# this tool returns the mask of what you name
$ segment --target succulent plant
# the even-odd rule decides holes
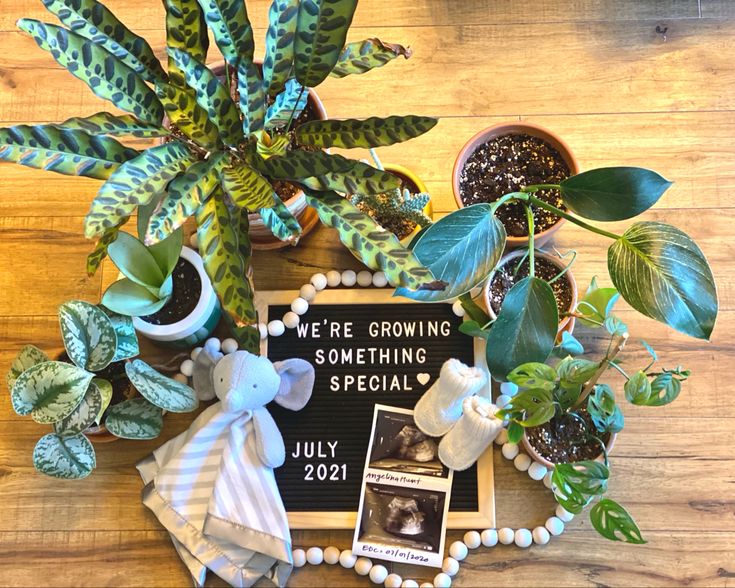
[[[109,257],[125,277],[111,284],[103,294],[102,303],[105,307],[121,315],[138,317],[153,314],[162,308],[170,301],[173,290],[173,281],[172,274],[179,260],[182,248],[183,234],[182,229],[177,229],[164,240],[148,247],[129,233],[120,232],[108,248]]]
[[[14,361],[7,376],[13,409],[21,416],[29,415],[38,423],[53,425],[54,431],[39,440],[33,454],[34,465],[38,471],[57,478],[80,479],[89,475],[97,464],[94,449],[84,433],[90,427],[104,423],[109,432],[118,437],[132,439],[149,439],[157,437],[162,427],[162,411],[187,412],[194,410],[198,404],[194,391],[187,386],[164,376],[139,359],[132,360],[139,352],[137,337],[131,319],[83,301],[69,301],[59,307],[59,317],[63,341],[69,361],[51,361],[41,349],[31,345],[25,346]],[[123,401],[112,406],[113,384],[97,374],[117,362],[125,362],[125,373],[141,396]]]
[[[57,172],[105,180],[85,220],[85,236],[98,242],[88,261],[88,271],[94,274],[121,228],[136,211],[148,222],[139,232],[148,246],[164,240],[192,216],[196,219],[205,268],[237,334],[252,348],[258,342],[249,266],[248,213],[258,212],[277,238],[296,243],[302,230],[273,190],[273,180],[288,181],[304,188],[326,223],[361,232],[360,239],[347,243],[372,269],[383,269],[394,284],[413,290],[439,286],[412,253],[374,231],[362,229],[365,215],[350,208],[329,204],[336,192],[382,193],[399,187],[399,178],[358,161],[322,151],[329,147],[380,147],[419,136],[437,124],[434,118],[410,116],[304,122],[295,129],[292,124],[306,104],[307,91],[327,78],[363,73],[411,52],[401,46],[370,39],[344,45],[357,0],[274,0],[270,8],[263,68],[255,64],[253,34],[244,2],[232,0],[165,0],[168,72],[158,62],[148,42],[129,30],[98,0],[42,0],[65,27],[22,18],[17,25],[95,93],[129,115],[101,113],[70,119],[60,124],[20,125],[0,130],[0,159]],[[207,25],[227,65],[224,81],[205,65],[208,48]],[[139,152],[122,144],[114,137],[164,138],[163,143]],[[389,254],[376,256],[376,247]]]

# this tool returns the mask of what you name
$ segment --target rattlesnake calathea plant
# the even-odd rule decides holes
[[[139,352],[137,337],[131,319],[82,301],[71,301],[59,306],[59,317],[63,341],[68,361],[52,361],[40,349],[30,344],[23,348],[13,363],[7,377],[13,409],[21,416],[30,415],[37,423],[53,425],[53,432],[39,439],[33,454],[34,465],[38,471],[57,478],[80,479],[89,475],[96,465],[95,451],[84,432],[103,423],[110,434],[127,439],[151,439],[158,436],[162,427],[162,410],[173,412],[189,412],[197,408],[198,402],[194,391],[189,387],[163,375],[141,360],[133,359]],[[120,378],[128,380],[140,395],[112,404],[114,386],[120,384]],[[119,363],[122,369],[114,369]]]
[[[657,221],[636,221],[620,235],[588,223],[586,219],[607,222],[633,218],[652,207],[672,184],[654,171],[635,167],[609,167],[589,170],[565,179],[558,185],[530,185],[504,196],[492,204],[476,204],[451,213],[424,230],[412,243],[413,254],[432,272],[434,277],[447,283],[447,288],[435,291],[414,291],[401,287],[396,293],[421,301],[434,302],[459,297],[472,322],[462,330],[487,340],[487,364],[494,378],[503,381],[512,369],[526,362],[544,362],[554,350],[560,315],[549,283],[534,275],[534,232],[532,207],[540,207],[612,242],[608,250],[607,262],[610,278],[624,300],[637,311],[692,337],[709,340],[717,317],[718,301],[714,279],[704,254],[689,236],[676,227]],[[501,258],[506,243],[506,232],[494,213],[500,206],[513,201],[524,203],[529,224],[529,276],[515,283],[505,296],[499,313],[494,321],[474,302],[472,291],[487,279]],[[565,211],[534,196],[540,189],[559,189]]]
[[[248,236],[248,213],[258,212],[277,238],[295,243],[302,229],[274,192],[273,181],[288,181],[302,188],[323,222],[339,230],[342,241],[373,269],[383,269],[392,283],[410,290],[443,287],[396,239],[337,193],[382,193],[400,186],[399,178],[358,161],[322,151],[327,148],[380,147],[416,137],[436,125],[436,119],[414,116],[337,120],[316,120],[291,128],[294,120],[306,106],[308,91],[328,78],[364,73],[399,56],[410,57],[408,49],[374,39],[344,44],[357,0],[274,0],[271,6],[262,69],[254,60],[253,32],[243,0],[165,0],[168,67],[166,72],[147,42],[124,26],[105,6],[95,0],[42,0],[63,26],[22,18],[17,24],[63,67],[127,115],[103,112],[54,124],[0,128],[0,159],[61,173],[105,180],[85,220],[85,236],[98,242],[88,261],[88,273],[94,273],[123,225],[138,211],[138,236],[148,245],[162,240],[194,216],[205,268],[243,346],[257,352],[258,336],[250,275],[251,248]],[[222,81],[206,65],[209,26],[228,70]],[[114,137],[165,138],[163,143],[140,152],[122,144]]]

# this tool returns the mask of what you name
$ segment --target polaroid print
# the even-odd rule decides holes
[[[396,412],[392,410],[377,409],[374,424],[368,467],[396,472],[448,478],[450,471],[438,460],[438,440],[428,437],[415,425],[412,413]]]

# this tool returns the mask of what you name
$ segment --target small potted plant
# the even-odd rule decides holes
[[[497,124],[481,131],[474,136],[463,146],[456,159],[453,171],[453,192],[459,208],[479,203],[494,203],[506,194],[519,191],[522,186],[531,185],[545,186],[535,193],[538,198],[563,210],[564,206],[559,190],[550,186],[580,172],[578,162],[565,142],[551,131],[534,124],[522,122]],[[496,216],[503,224],[507,235],[506,246],[511,249],[526,246],[529,227],[523,205],[518,202],[509,202],[497,209]],[[535,241],[539,247],[544,245],[560,227],[564,219],[543,208],[533,206]]]
[[[103,295],[101,304],[116,313],[131,317],[136,330],[151,339],[173,347],[190,347],[203,341],[210,336],[217,325],[221,315],[220,306],[200,256],[194,250],[182,246],[183,233],[180,228],[170,236],[156,244],[148,247],[129,233],[120,232],[115,240],[107,247],[110,258],[124,277],[110,285]]]
[[[194,391],[185,385],[162,375],[140,359],[133,359],[139,352],[137,339],[130,318],[114,314],[94,305],[80,301],[69,301],[59,307],[59,319],[66,354],[60,357],[61,361],[52,361],[37,347],[30,345],[23,348],[13,363],[7,377],[13,409],[21,416],[29,415],[38,423],[52,425],[54,430],[40,439],[35,448],[33,456],[34,467],[40,472],[57,478],[80,479],[89,475],[96,465],[95,452],[88,438],[105,440],[109,438],[150,439],[157,437],[162,429],[162,411],[189,412],[197,408],[198,402]],[[132,389],[141,395],[131,396]]]

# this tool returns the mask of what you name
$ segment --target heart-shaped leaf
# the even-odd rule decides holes
[[[337,63],[329,75],[338,78],[353,74],[363,74],[373,69],[381,67],[397,57],[402,56],[407,59],[413,54],[411,50],[398,44],[385,43],[377,38],[371,38],[346,44],[339,56]]]
[[[197,408],[198,402],[195,392],[188,386],[177,381],[162,375],[141,360],[137,359],[126,364],[126,373],[131,382],[141,395],[153,404],[162,409],[172,412],[180,413],[191,412]]]
[[[556,367],[557,372],[560,379],[560,383],[562,387],[577,386],[584,384],[591,378],[600,367],[599,363],[581,358],[566,358],[559,362]]]
[[[603,498],[598,503],[594,505],[590,511],[590,519],[593,526],[603,537],[615,541],[622,541],[634,544],[643,544],[647,543],[642,537],[640,530],[631,516],[621,505],[607,498]]]
[[[615,304],[619,298],[619,292],[614,288],[599,288],[594,276],[584,296],[579,302],[576,309],[581,324],[594,328],[599,327],[608,317],[612,311]]]
[[[62,336],[67,354],[76,365],[90,371],[98,371],[106,367],[113,360],[117,347],[116,333],[113,326],[107,315],[97,306],[81,301],[69,301],[59,306],[59,318]]]
[[[672,184],[654,171],[635,167],[609,167],[589,170],[570,177],[561,182],[561,193],[564,204],[573,212],[590,219],[601,221],[614,221],[632,218],[649,209]]]
[[[297,127],[295,133],[297,141],[303,145],[308,145],[324,148],[334,147],[345,148],[371,148],[390,145],[408,140],[420,136],[434,127],[439,121],[435,118],[409,115],[410,116],[392,116],[385,118],[373,117],[363,120],[353,119],[337,120],[333,119],[309,121]]]
[[[117,344],[114,356],[111,363],[134,357],[139,354],[139,348],[138,339],[134,327],[132,317],[121,315],[101,306],[100,308],[108,317],[115,331],[117,339]]]
[[[21,416],[31,414],[32,418],[37,422],[46,424],[53,423],[66,417],[78,406],[85,394],[94,375],[70,363],[51,361],[47,361],[30,367],[18,376],[11,392],[11,400],[14,410]]]
[[[92,426],[103,409],[103,397],[100,389],[96,384],[94,380],[92,380],[82,400],[76,408],[68,415],[62,419],[54,423],[54,432],[61,437],[76,435],[85,431],[88,427]]]
[[[553,349],[558,328],[558,312],[553,292],[550,286],[541,279],[530,276],[516,283],[506,295],[497,319],[490,329],[490,335],[487,341],[487,362],[489,370],[495,379],[505,381],[509,372],[517,366],[529,362],[545,362]]]
[[[268,95],[274,96],[281,92],[286,84],[292,69],[294,56],[294,44],[298,13],[298,0],[273,0],[269,12],[269,24],[266,34],[266,51],[263,63],[264,88]]]
[[[489,336],[489,331],[482,328],[480,324],[473,320],[465,320],[458,328],[460,332],[466,335],[473,337],[485,339]]]
[[[12,392],[13,387],[17,379],[24,371],[37,364],[48,361],[48,358],[44,352],[34,345],[26,345],[21,350],[14,360],[6,377],[6,381],[9,391]]]
[[[80,434],[64,437],[52,433],[41,438],[36,445],[33,454],[33,461],[35,469],[41,473],[54,477],[64,479],[82,479],[88,476],[96,466],[96,457],[92,445],[84,435]]]
[[[426,229],[413,245],[413,251],[420,262],[430,269],[435,278],[449,284],[444,291],[420,291],[412,292],[402,289],[397,289],[396,294],[417,300],[428,302],[449,300],[466,293],[483,282],[496,266],[503,252],[506,239],[505,230],[501,222],[492,215],[490,204],[480,204],[463,208],[439,220]],[[511,369],[517,366],[520,362],[512,365]]]
[[[529,362],[521,365],[512,370],[508,375],[508,381],[513,383],[520,387],[527,388],[538,388],[551,391],[555,388],[557,375],[556,370],[552,367],[542,363],[536,362]]]
[[[712,273],[705,257],[693,240],[677,228],[663,223],[646,221],[635,223],[608,250],[608,269],[613,282],[625,300],[635,309],[645,315],[660,321],[685,334],[702,339],[709,339],[717,316],[718,304],[716,289]]]
[[[162,413],[160,408],[152,404],[144,398],[133,398],[122,402],[108,409],[105,424],[106,428],[114,435],[121,438],[143,440],[156,438],[160,433],[163,423]]]

